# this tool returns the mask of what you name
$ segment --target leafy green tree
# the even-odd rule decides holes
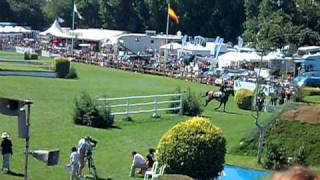
[[[11,21],[11,18],[9,18],[13,16],[13,13],[10,7],[10,3],[9,5],[8,0],[1,0],[0,3],[1,10],[0,13],[0,21]]]
[[[97,28],[101,27],[101,20],[99,14],[100,4],[99,0],[76,0],[75,3],[77,4],[77,8],[84,20],[79,20],[78,18],[78,23],[80,27],[85,28]]]
[[[71,27],[72,25],[72,18],[73,6],[72,1],[68,0],[51,0],[53,1],[49,1],[43,8],[43,10],[49,22],[48,21],[47,27],[51,23],[58,17],[63,18],[65,22],[64,21],[64,26],[68,26]]]
[[[29,1],[13,0],[9,0],[11,1],[6,1],[9,3],[11,11],[13,12],[12,17],[11,19],[7,18],[7,19],[18,23],[21,25],[33,26],[32,27],[37,29],[41,28],[45,24],[46,20],[42,10],[42,7],[46,4],[46,0],[35,0]]]

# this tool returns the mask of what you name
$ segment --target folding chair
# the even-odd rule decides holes
[[[159,176],[163,176],[165,168],[166,168],[166,165],[163,165],[160,167],[159,174],[156,174],[156,173],[152,175],[152,180],[154,180],[158,178]]]
[[[158,165],[158,161],[155,161],[153,164],[152,169],[151,167],[151,171],[146,171],[144,176],[144,180],[147,180],[149,176],[149,175],[153,177],[154,174],[156,174],[157,167]]]

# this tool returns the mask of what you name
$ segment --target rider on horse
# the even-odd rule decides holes
[[[225,82],[221,84],[219,91],[219,98],[222,99],[222,98],[225,94],[227,86],[228,86],[228,82],[226,80]]]

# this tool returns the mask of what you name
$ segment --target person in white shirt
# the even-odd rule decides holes
[[[140,154],[134,151],[133,153],[132,151],[133,161],[131,167],[131,169],[130,176],[133,177],[135,176],[136,168],[141,168],[142,175],[144,176],[144,174],[147,169],[146,161],[145,161],[144,157]]]
[[[71,169],[70,180],[76,180],[74,179],[78,180],[79,178],[79,170],[80,156],[78,152],[77,153],[77,148],[75,147],[73,147],[72,150],[70,157],[70,165]]]
[[[87,151],[90,149],[89,138],[89,136],[87,136],[85,137],[80,139],[78,146],[79,160],[80,165],[79,168],[79,175],[82,176],[82,171],[85,165],[85,159]]]

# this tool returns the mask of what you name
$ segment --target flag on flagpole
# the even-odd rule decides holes
[[[79,19],[84,19],[81,15],[77,9],[76,4],[74,4],[74,13],[76,13]]]
[[[179,18],[176,14],[174,10],[170,7],[169,6],[168,12],[170,19],[174,21],[178,24],[179,24]]]
[[[63,19],[59,17],[57,19],[59,23],[64,23],[64,19]]]

